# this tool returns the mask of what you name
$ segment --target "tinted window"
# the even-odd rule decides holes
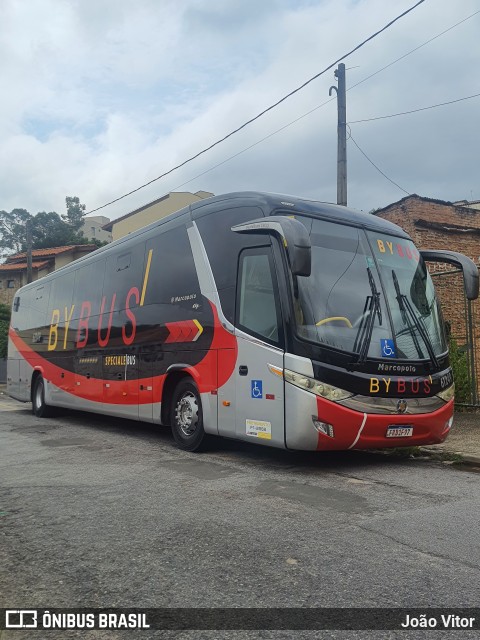
[[[39,286],[32,291],[30,299],[31,300],[30,315],[30,323],[33,328],[38,327],[44,327],[47,323],[47,311],[49,300],[50,282],[45,285]]]
[[[126,302],[129,291],[134,287],[137,289],[140,296],[143,288],[145,256],[145,242],[140,242],[119,254],[115,253],[108,257],[107,262],[105,281],[103,289],[103,294],[106,298],[106,309],[111,309],[111,302],[114,292],[116,295],[114,310],[122,310],[126,308]],[[129,306],[133,306],[130,302]]]
[[[263,211],[257,207],[238,207],[212,213],[201,218],[196,221],[205,246],[221,301],[223,313],[230,322],[234,323],[235,297],[235,286],[237,275],[238,255],[243,248],[268,244],[270,241],[266,235],[241,234],[231,231],[231,226],[263,217]]]
[[[75,307],[73,311],[73,318],[78,318],[81,312],[82,302],[90,302],[93,315],[97,315],[100,308],[106,260],[104,259],[82,266],[77,270],[76,275],[74,289],[74,295]]]
[[[146,254],[150,262],[148,282],[145,293],[145,304],[165,304],[169,306],[200,309],[202,303],[197,275],[186,227],[184,225],[161,234],[147,241]]]
[[[72,304],[76,271],[71,271],[61,275],[54,280],[51,285],[51,292],[49,308],[50,312],[54,309],[60,310],[62,316],[64,313],[64,309],[66,306],[69,311]]]
[[[262,248],[242,252],[239,268],[238,305],[238,326],[246,331],[276,343],[279,342],[280,320],[274,276],[273,261],[270,248]]]
[[[216,212],[199,219],[197,223],[206,249],[218,289],[234,286],[236,279],[236,272],[238,255],[241,249],[251,246],[266,245],[265,235],[241,234],[231,231],[232,226],[255,219],[263,217],[262,209],[255,207],[242,207]]]
[[[31,320],[31,301],[35,290],[29,289],[27,290],[22,290],[18,296],[14,300],[13,310],[17,309],[17,313],[12,313],[11,322],[14,329],[18,331],[22,331],[32,327]]]

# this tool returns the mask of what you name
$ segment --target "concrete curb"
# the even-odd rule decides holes
[[[457,456],[461,458],[462,462],[474,466],[480,466],[480,455],[475,455],[469,454],[461,451],[444,449],[433,449],[427,446],[425,447],[419,447],[421,452],[432,457],[437,454],[437,455],[442,456],[442,454],[445,454],[453,456]]]

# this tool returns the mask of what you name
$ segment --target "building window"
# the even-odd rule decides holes
[[[91,229],[91,233],[94,238],[96,234],[96,228],[92,226]]]
[[[13,280],[7,280],[7,288],[15,288],[15,281]]]

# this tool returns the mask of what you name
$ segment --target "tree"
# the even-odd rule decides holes
[[[67,213],[60,216],[57,212],[39,212],[33,216],[26,209],[15,209],[10,212],[0,210],[0,255],[5,255],[26,251],[26,222],[28,218],[32,220],[32,249],[48,248],[68,245],[89,243],[80,230],[82,226],[86,207],[80,201],[78,197],[66,197]]]
[[[30,213],[24,209],[14,209],[10,212],[0,211],[0,252],[4,255],[10,253],[16,253],[23,250],[26,244],[26,221],[32,217]]]
[[[78,233],[83,225],[86,207],[84,204],[80,204],[79,197],[68,197],[67,195],[66,200],[67,215],[62,215],[62,219],[77,233]]]
[[[32,232],[32,249],[48,248],[76,244],[83,244],[86,240],[82,234],[79,234],[55,212],[39,212],[33,217]]]

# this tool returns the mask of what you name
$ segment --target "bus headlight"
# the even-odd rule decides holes
[[[439,397],[446,402],[448,402],[454,398],[455,386],[455,384],[452,384],[451,386],[439,392],[437,395]]]
[[[284,376],[285,380],[298,387],[311,392],[319,396],[334,402],[338,402],[354,395],[353,393],[344,390],[314,379],[304,375],[285,369],[284,372]]]

